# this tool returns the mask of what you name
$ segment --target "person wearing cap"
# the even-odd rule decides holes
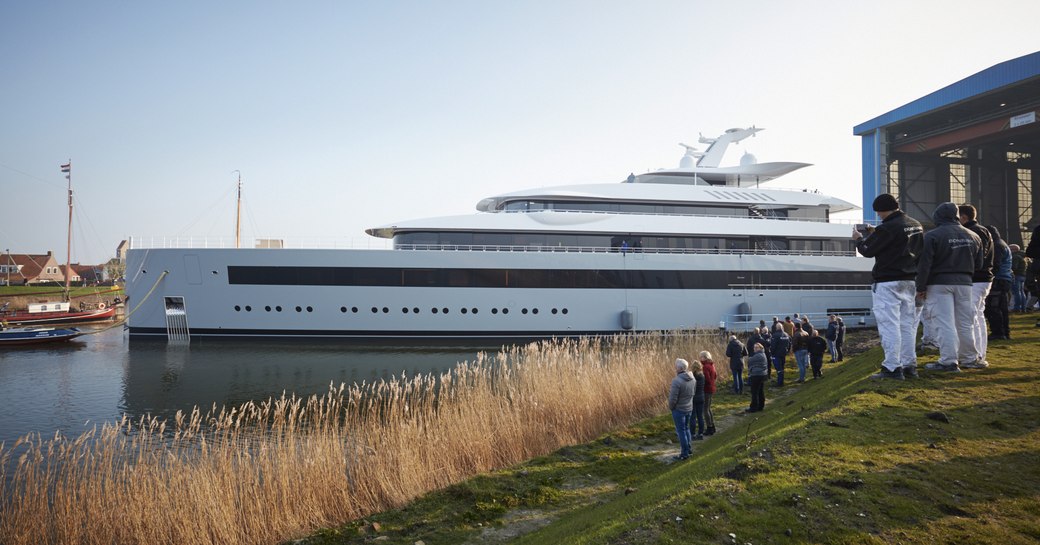
[[[918,258],[923,244],[923,229],[920,223],[900,210],[896,197],[886,193],[878,196],[872,203],[872,208],[883,221],[875,228],[868,228],[865,235],[858,230],[854,230],[852,236],[861,255],[876,259],[872,270],[873,284],[873,311],[885,356],[881,371],[872,377],[902,380],[904,376],[917,377],[915,342],[916,338],[915,321],[915,300]]]
[[[959,221],[962,226],[976,234],[980,239],[982,244],[983,260],[982,266],[975,271],[972,278],[971,298],[975,309],[975,316],[972,326],[973,337],[978,355],[978,361],[973,363],[962,363],[960,367],[969,368],[983,368],[988,366],[986,359],[988,344],[988,338],[985,314],[985,301],[991,289],[994,276],[993,272],[995,255],[992,235],[986,227],[977,222],[977,209],[971,204],[958,205]]]

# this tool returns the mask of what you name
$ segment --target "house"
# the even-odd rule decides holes
[[[23,254],[5,254],[0,261],[0,277],[5,285],[8,281],[12,285],[24,285],[50,283],[57,284],[63,284],[65,280],[62,267],[54,257],[53,252],[49,251],[45,255]]]
[[[116,256],[120,264],[126,262],[126,254],[130,246],[128,240],[123,240],[117,245],[116,252]]]
[[[71,280],[72,283],[81,283],[84,285],[97,285],[105,281],[105,265],[81,265],[74,262],[71,266],[73,273]],[[61,267],[64,271],[64,266]]]

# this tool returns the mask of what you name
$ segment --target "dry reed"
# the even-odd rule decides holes
[[[460,364],[449,373],[332,388],[325,395],[302,398],[290,396],[205,412],[178,413],[170,422],[145,418],[109,423],[74,438],[27,436],[10,446],[0,445],[0,543],[11,545],[54,543],[70,544],[209,543],[241,544],[276,543],[403,504],[425,492],[593,438],[612,429],[666,410],[664,399],[676,356],[694,360],[701,349],[709,349],[719,361],[723,346],[716,336],[675,335],[665,336],[628,336],[608,340],[545,341]],[[728,379],[728,365],[719,364],[719,372]]]

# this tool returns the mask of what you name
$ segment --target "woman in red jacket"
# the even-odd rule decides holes
[[[710,352],[706,351],[700,351],[699,358],[703,368],[703,374],[705,378],[705,389],[704,410],[706,425],[705,435],[711,435],[715,434],[716,430],[713,412],[711,407],[713,395],[716,391],[716,386],[717,372]]]

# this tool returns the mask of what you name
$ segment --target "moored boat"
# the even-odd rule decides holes
[[[21,328],[11,328],[0,326],[0,347],[25,345],[68,341],[79,336],[84,334],[79,328],[39,328],[35,327]]]
[[[855,325],[871,325],[871,260],[857,255],[850,236],[852,225],[833,220],[831,214],[859,209],[854,204],[813,191],[759,186],[808,165],[791,162],[760,162],[746,153],[738,166],[719,167],[725,148],[762,130],[752,126],[698,141],[709,146],[702,154],[688,145],[679,167],[628,176],[623,182],[544,187],[491,196],[478,202],[476,214],[408,220],[365,230],[371,236],[392,241],[393,249],[331,249],[256,242],[255,247],[224,247],[164,240],[155,244],[132,238],[127,260],[127,296],[137,302],[128,326],[131,337],[250,337],[439,340],[470,339],[514,340],[698,328],[744,330],[777,316],[801,314],[821,323],[832,313]]]
[[[0,321],[13,325],[45,325],[83,323],[107,320],[111,319],[115,316],[116,310],[114,306],[110,307],[103,303],[98,304],[95,308],[72,310],[68,302],[59,302],[55,303],[42,303],[30,304],[26,310],[6,311],[6,302],[0,309]]]

